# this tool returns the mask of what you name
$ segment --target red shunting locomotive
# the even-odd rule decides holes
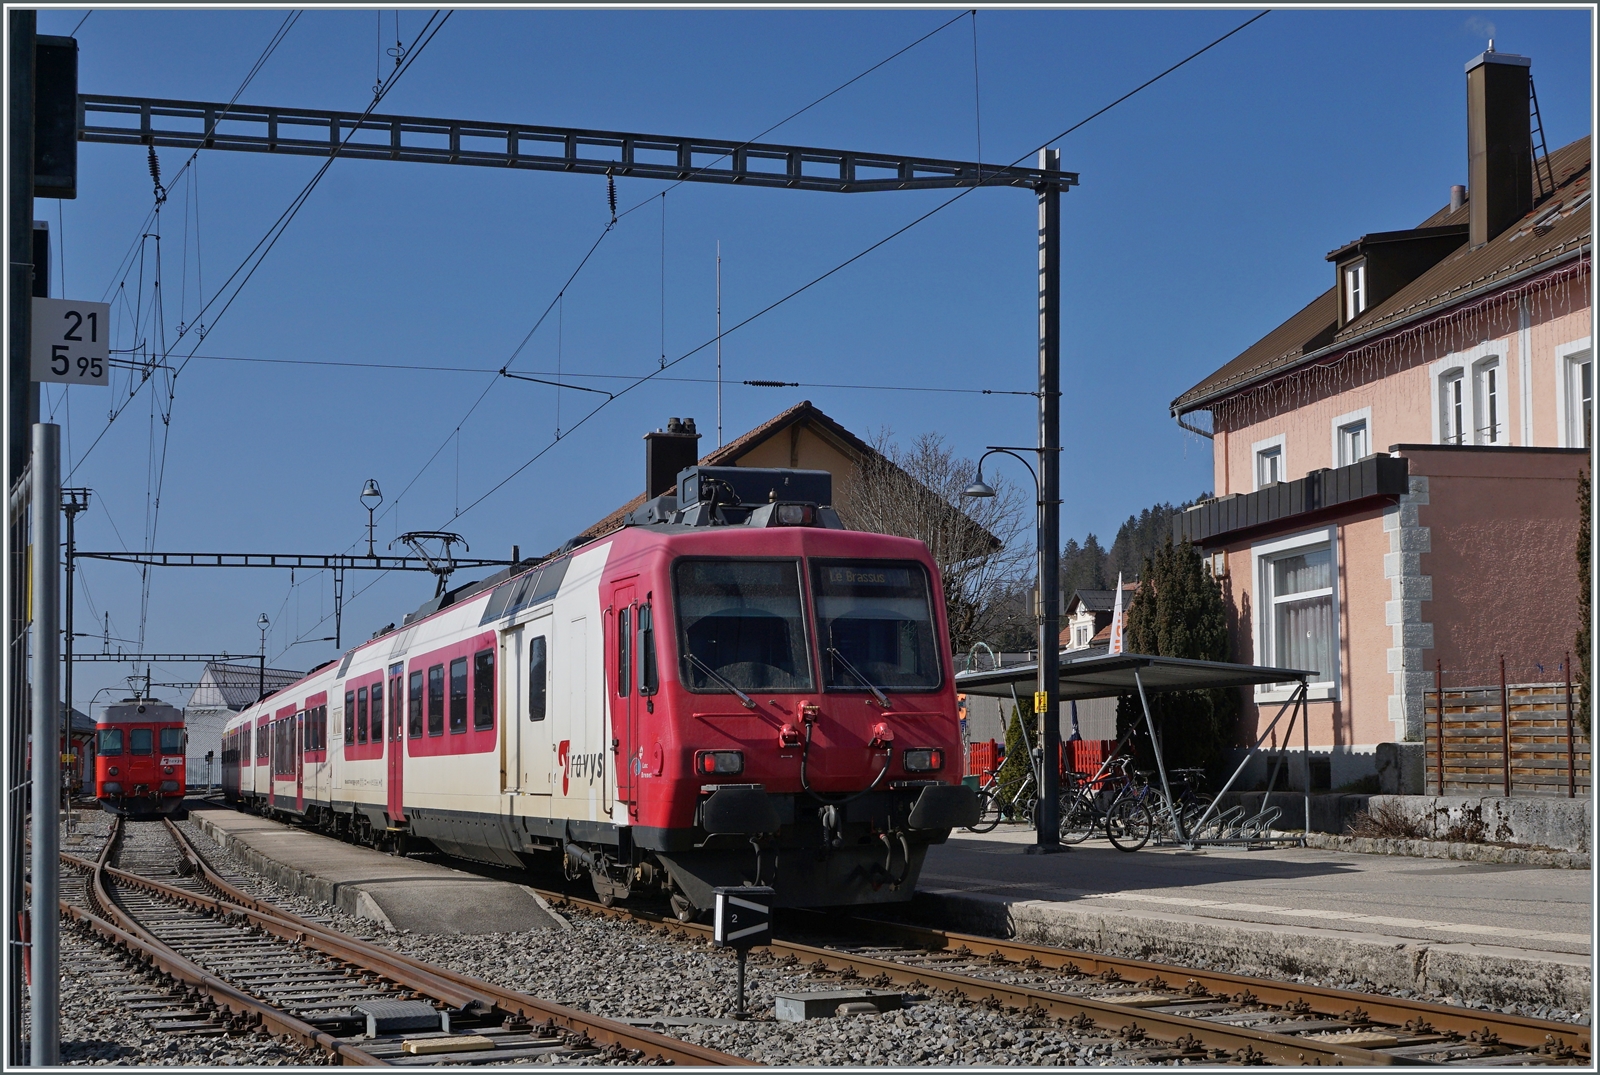
[[[148,817],[179,814],[184,801],[186,776],[186,736],[183,711],[155,699],[131,698],[106,707],[96,725],[95,795],[105,812],[133,817]]]

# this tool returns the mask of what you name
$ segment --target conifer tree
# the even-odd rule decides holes
[[[1130,653],[1218,661],[1228,661],[1230,650],[1226,606],[1219,583],[1206,572],[1200,555],[1190,542],[1174,545],[1169,537],[1153,556],[1145,558],[1141,581],[1126,611],[1125,650]],[[1213,766],[1233,740],[1238,695],[1231,689],[1146,694],[1168,767]],[[1133,723],[1144,724],[1137,695],[1124,695],[1118,705],[1119,733]],[[1142,763],[1153,767],[1153,756],[1146,737],[1140,737],[1138,751]]]
[[[1005,758],[996,776],[996,782],[1003,802],[1010,802],[1031,770],[1031,762],[1028,756],[1028,737],[1024,733],[1022,721],[1033,719],[1032,700],[1020,700],[1018,705],[1013,707],[1012,716],[1007,728]]]

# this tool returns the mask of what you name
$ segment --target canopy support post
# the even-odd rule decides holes
[[[1301,720],[1305,784],[1304,789],[1304,822],[1300,844],[1306,847],[1310,830],[1310,813],[1311,803],[1309,743],[1309,709],[1307,703],[1307,684],[1303,679],[1298,691]]]
[[[1222,799],[1242,773],[1244,769],[1270,735],[1285,713],[1289,711],[1291,706],[1298,706],[1298,701],[1303,695],[1305,688],[1303,683],[1291,698],[1285,700],[1278,712],[1258,739],[1248,750],[1235,769],[1196,824],[1195,831],[1203,831],[1205,824],[1218,809]],[[1185,845],[1186,849],[1195,850],[1196,842],[1192,837]]]
[[[1173,800],[1164,763],[1162,746],[1156,735],[1151,714],[1139,671],[1135,668],[1133,674],[1144,715],[1147,729],[1150,735],[1167,808],[1172,823],[1176,842],[1187,843],[1188,838],[1184,831]]]

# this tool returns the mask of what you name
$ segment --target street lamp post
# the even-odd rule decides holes
[[[1056,501],[1046,496],[1046,488],[1039,472],[1054,463],[1059,447],[1021,447],[989,446],[978,463],[975,479],[962,493],[971,498],[993,498],[997,491],[983,480],[982,463],[991,454],[1005,454],[1022,462],[1035,482],[1037,514],[1036,529],[1039,577],[1037,619],[1039,627],[1038,680],[1033,706],[1039,723],[1037,769],[1040,800],[1035,811],[1036,841],[1026,849],[1030,854],[1047,854],[1067,851],[1059,836],[1059,771],[1060,731],[1057,717],[1059,688],[1058,639],[1058,567],[1053,526],[1046,525],[1053,519]],[[1039,458],[1039,471],[1018,452],[1034,452]]]
[[[271,623],[264,612],[258,616],[257,624],[260,634],[258,689],[258,701],[265,696],[264,682],[265,678],[265,638]]]
[[[368,557],[375,557],[374,542],[374,513],[377,507],[382,503],[383,497],[376,479],[368,479],[359,498],[369,515],[368,536]]]

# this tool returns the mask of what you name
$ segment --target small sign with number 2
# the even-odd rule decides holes
[[[31,381],[108,386],[110,304],[34,297],[32,311]]]

